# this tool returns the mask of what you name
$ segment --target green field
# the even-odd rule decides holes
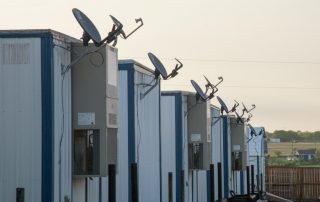
[[[314,149],[316,148],[317,150],[320,149],[320,142],[304,142],[286,143],[270,143],[269,141],[268,146],[268,154],[271,156],[276,156],[276,151],[282,152],[280,154],[280,156],[291,156],[294,151],[301,149]]]

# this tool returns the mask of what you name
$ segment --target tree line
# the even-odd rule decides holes
[[[306,132],[299,131],[295,131],[289,130],[290,131],[280,130],[276,130],[273,132],[266,132],[267,138],[269,140],[272,138],[276,138],[281,140],[281,142],[293,142],[291,141],[298,142],[313,142],[315,141],[320,142],[320,131],[310,132],[306,131]]]

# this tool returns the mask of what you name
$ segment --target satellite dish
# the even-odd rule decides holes
[[[117,38],[119,35],[123,38],[126,39],[137,30],[141,27],[143,26],[143,22],[141,18],[135,20],[136,22],[141,24],[130,33],[127,36],[123,30],[123,26],[121,22],[111,15],[110,16],[114,24],[111,31],[110,31],[106,37],[102,40],[100,35],[97,29],[89,18],[82,12],[78,9],[73,7],[72,11],[76,19],[82,28],[84,32],[82,37],[83,43],[84,46],[88,46],[88,42],[92,39],[93,43],[94,42],[95,46],[99,47],[100,46],[106,42],[109,44],[109,43],[113,42],[112,46],[115,46],[117,42]]]
[[[228,107],[227,106],[222,99],[218,96],[217,95],[217,99],[221,106],[221,110],[220,108],[221,112],[222,115],[224,110],[225,112],[228,113],[229,113]]]
[[[207,100],[207,96],[205,94],[199,86],[194,80],[191,80],[191,83],[194,88],[196,91],[198,99],[201,98],[202,101],[206,101]]]
[[[155,71],[155,75],[156,79],[158,79],[160,74],[165,80],[168,77],[167,72],[165,68],[159,59],[153,54],[149,52],[148,55],[149,58],[156,69]]]
[[[260,132],[258,133],[259,137],[260,135],[264,135],[265,133],[264,128],[261,128]]]
[[[167,73],[166,69],[159,59],[152,53],[150,52],[149,51],[148,56],[149,58],[156,69],[155,74],[156,79],[160,78],[159,77],[160,74],[164,80],[166,80],[170,78],[174,78],[178,73],[178,71],[183,65],[179,60],[175,58],[175,59],[178,63],[169,75]]]
[[[250,133],[252,137],[253,135],[256,136],[257,136],[257,134],[254,128],[249,124],[248,125],[250,129]]]
[[[82,12],[76,8],[73,8],[72,11],[74,16],[82,28],[83,30],[83,35],[82,37],[84,46],[88,46],[88,42],[89,42],[91,38],[95,44],[100,44],[101,42],[101,37],[97,29],[90,19]]]

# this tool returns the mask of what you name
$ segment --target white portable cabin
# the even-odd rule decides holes
[[[223,198],[231,198],[231,190],[237,195],[242,195],[247,194],[247,181],[246,183],[247,175],[246,171],[247,161],[247,143],[246,145],[247,137],[247,129],[246,125],[241,123],[237,123],[237,118],[233,116],[222,116],[222,128],[223,158],[222,162],[223,174]]]
[[[257,136],[251,136],[251,131],[249,127],[248,130],[247,134],[248,140],[251,139],[247,144],[248,148],[248,165],[254,165],[254,175],[255,173],[254,179],[254,183],[255,191],[260,191],[264,192],[266,190],[265,187],[265,153],[267,153],[266,148],[266,140],[265,131],[264,127],[254,127],[255,132],[259,135]],[[258,184],[257,180],[257,176],[258,176],[259,182]]]
[[[246,190],[246,179],[247,157],[247,131],[246,122],[242,123],[238,122],[238,118],[234,117],[230,117],[231,137],[231,146],[230,150],[231,154],[231,159],[232,181],[232,191],[234,191],[236,195],[244,195]]]
[[[102,131],[98,138],[94,138],[94,144],[99,145],[93,154],[99,154],[99,159],[95,157],[91,160],[100,166],[97,176],[106,176],[107,161],[115,163],[114,156],[115,152],[106,152],[117,146],[107,146],[109,139],[106,134],[116,134],[116,126],[110,127],[110,118],[113,112],[113,108],[117,108],[117,102],[105,101],[114,97],[106,84],[110,65],[104,66],[112,61],[113,72],[117,72],[117,57],[116,50],[108,46],[102,46],[98,54],[81,54],[89,49],[83,46],[81,41],[52,30],[14,30],[12,31],[0,31],[1,60],[0,65],[0,121],[2,144],[0,151],[0,201],[13,201],[36,202],[41,201],[50,202],[65,201],[99,201],[107,193],[98,190],[103,186],[96,184],[97,178],[100,185],[108,182],[97,177],[90,176],[78,178],[79,173],[75,173],[75,156],[79,157],[73,150],[79,146],[75,140],[74,129],[81,130],[87,128],[93,131],[98,129]],[[83,101],[88,103],[87,111],[79,106],[79,101]],[[82,161],[88,156],[82,155],[81,163],[84,165],[90,161]],[[79,78],[78,72],[86,76]],[[82,96],[74,92],[85,92]],[[74,77],[81,79],[74,83]],[[97,107],[96,111],[91,111],[93,106]],[[101,97],[92,94],[99,92]],[[99,68],[100,75],[98,80],[97,73]],[[100,126],[104,122],[107,127]],[[87,94],[92,87],[92,93]],[[115,82],[117,77],[112,75]],[[110,55],[114,57],[110,61]],[[69,68],[71,63],[75,64]],[[109,49],[114,53],[110,54]],[[87,180],[92,177],[93,180]],[[103,85],[97,86],[98,83]]]
[[[137,163],[138,175],[138,189],[139,201],[144,202],[162,202],[161,195],[161,181],[160,162],[161,156],[160,149],[160,81],[155,79],[154,72],[145,66],[133,60],[119,60],[119,97],[120,101],[119,108],[118,154],[117,176],[116,180],[117,186],[117,201],[128,202],[132,202],[131,187],[131,174],[130,167],[132,163]]]
[[[170,192],[169,191],[169,174],[172,174],[172,200],[178,202],[209,201],[210,197],[208,179],[209,181],[209,164],[213,162],[213,149],[211,149],[211,142],[215,141],[212,137],[212,133],[219,133],[219,128],[215,128],[212,131],[211,122],[211,113],[213,108],[210,108],[210,102],[205,102],[197,105],[191,101],[196,99],[195,93],[180,91],[165,91],[161,93],[161,147],[162,197],[163,202],[169,201]],[[205,139],[204,144],[210,145],[207,149],[206,155],[203,156],[204,159],[200,168],[195,168],[191,162],[190,153],[191,150],[190,145],[196,141],[200,142],[200,139]],[[192,129],[195,125],[199,125],[203,130],[204,136]],[[198,116],[199,120],[195,120]],[[207,120],[203,120],[204,116]]]
[[[70,37],[52,30],[13,30],[11,31],[0,31],[0,126],[1,130],[0,135],[1,142],[0,153],[0,201],[6,202],[19,200],[27,202],[55,202],[61,200],[71,200],[72,194],[72,161],[71,146],[72,142],[71,127],[71,73],[67,72],[63,78],[61,74],[62,68],[68,65],[71,61],[70,42],[79,42]]]

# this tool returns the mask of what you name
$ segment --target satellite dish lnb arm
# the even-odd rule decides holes
[[[137,18],[139,19],[135,19],[136,23],[139,23],[140,21],[140,25],[137,27],[127,35],[122,36],[126,39],[130,36],[140,28],[144,25],[142,18]]]
[[[215,93],[219,91],[218,90],[217,86],[221,83],[223,82],[223,77],[222,78],[221,76],[217,78],[220,80],[216,85],[212,85],[211,83],[211,87],[213,91],[211,92]]]
[[[237,111],[236,110],[236,109],[239,105],[239,103],[235,100],[234,99],[235,103],[232,109],[231,108],[231,112]]]
[[[256,108],[256,105],[254,104],[252,104],[252,108],[249,110],[246,111],[249,113],[254,109]]]
[[[122,31],[123,25],[121,24],[117,25],[113,25],[112,30],[108,33],[107,37],[104,38],[100,43],[100,45],[104,43],[105,42],[109,43],[108,44],[114,41],[116,42],[114,43],[116,43],[118,35],[120,35]]]
[[[178,65],[177,63],[175,67],[173,71],[172,69],[172,72],[166,77],[169,78],[173,78],[178,74],[178,70],[182,68],[183,66],[183,65],[176,57],[175,59],[178,63]]]

